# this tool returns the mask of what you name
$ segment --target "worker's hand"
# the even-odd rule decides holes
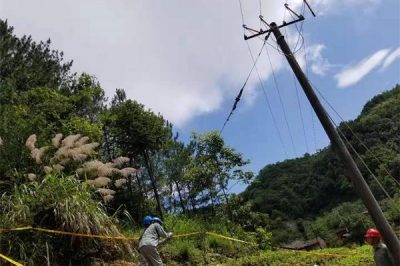
[[[174,233],[171,232],[167,233],[167,238],[172,238],[173,234]]]

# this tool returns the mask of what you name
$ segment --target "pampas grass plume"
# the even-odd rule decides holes
[[[129,162],[131,160],[128,157],[124,157],[120,156],[122,157],[118,157],[113,160],[114,165],[118,167],[120,167],[124,164]]]
[[[97,177],[97,178],[93,180],[93,185],[98,188],[100,187],[107,186],[111,181],[111,179],[107,177]]]
[[[37,177],[35,174],[31,173],[30,172],[27,176],[27,177],[30,181],[34,181]]]
[[[119,188],[123,186],[123,184],[124,184],[128,181],[125,179],[119,179],[115,181],[115,187]]]
[[[37,140],[37,136],[35,134],[31,134],[33,135],[30,135],[26,141],[26,143],[25,144],[28,149],[32,151],[33,150],[37,147],[35,147]]]
[[[99,193],[103,196],[110,195],[114,195],[115,193],[115,191],[110,189],[102,188],[100,188],[95,191]]]
[[[52,143],[55,148],[58,148],[60,146],[60,142],[63,137],[63,134],[59,133],[60,134],[56,134],[56,136],[52,139]]]

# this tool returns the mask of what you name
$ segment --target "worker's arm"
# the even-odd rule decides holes
[[[159,236],[165,238],[170,238],[172,235],[172,233],[169,233],[165,232],[165,231],[161,225],[157,224],[155,227],[155,229],[156,229]]]

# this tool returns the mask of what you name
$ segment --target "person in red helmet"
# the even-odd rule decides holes
[[[371,228],[369,229],[368,229],[364,237],[365,237],[367,243],[373,247],[374,251],[374,259],[377,266],[394,266],[393,260],[387,247],[381,240],[381,236],[380,232],[376,229],[375,228]]]

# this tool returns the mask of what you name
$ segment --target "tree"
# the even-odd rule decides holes
[[[50,48],[51,41],[37,43],[32,40],[31,36],[24,36],[18,39],[13,33],[13,28],[8,25],[7,21],[0,20],[0,85],[7,83],[12,85],[17,92],[36,87],[47,87],[55,89],[59,89],[68,88],[75,76],[69,72],[72,65],[72,61],[63,63],[63,53]]]
[[[132,159],[136,159],[139,163],[141,160],[146,167],[157,204],[158,213],[162,216],[161,200],[159,194],[156,181],[153,162],[151,156],[156,152],[160,150],[171,137],[171,127],[161,115],[157,115],[149,110],[145,110],[144,106],[133,100],[126,100],[123,92],[119,90],[113,100],[113,104],[110,109],[111,114],[108,118],[109,133],[116,145],[116,149],[125,154]]]
[[[176,190],[179,200],[180,206],[184,214],[186,212],[187,200],[184,194],[184,187],[185,185],[184,180],[184,176],[188,166],[190,162],[190,157],[193,151],[192,146],[190,145],[185,146],[185,144],[178,141],[178,135],[176,135],[166,148],[164,163],[165,173],[167,177],[168,181],[170,185],[171,195]],[[172,201],[170,204],[172,205]]]
[[[242,167],[250,162],[243,159],[241,154],[229,147],[225,146],[224,140],[217,132],[213,131],[205,134],[201,134],[193,133],[191,143],[194,148],[194,153],[188,167],[186,174],[186,179],[191,188],[189,192],[194,199],[201,194],[200,203],[207,204],[210,199],[213,206],[221,201],[221,193],[228,205],[228,185],[231,180],[240,180],[244,182],[249,182],[254,174],[243,171]]]

